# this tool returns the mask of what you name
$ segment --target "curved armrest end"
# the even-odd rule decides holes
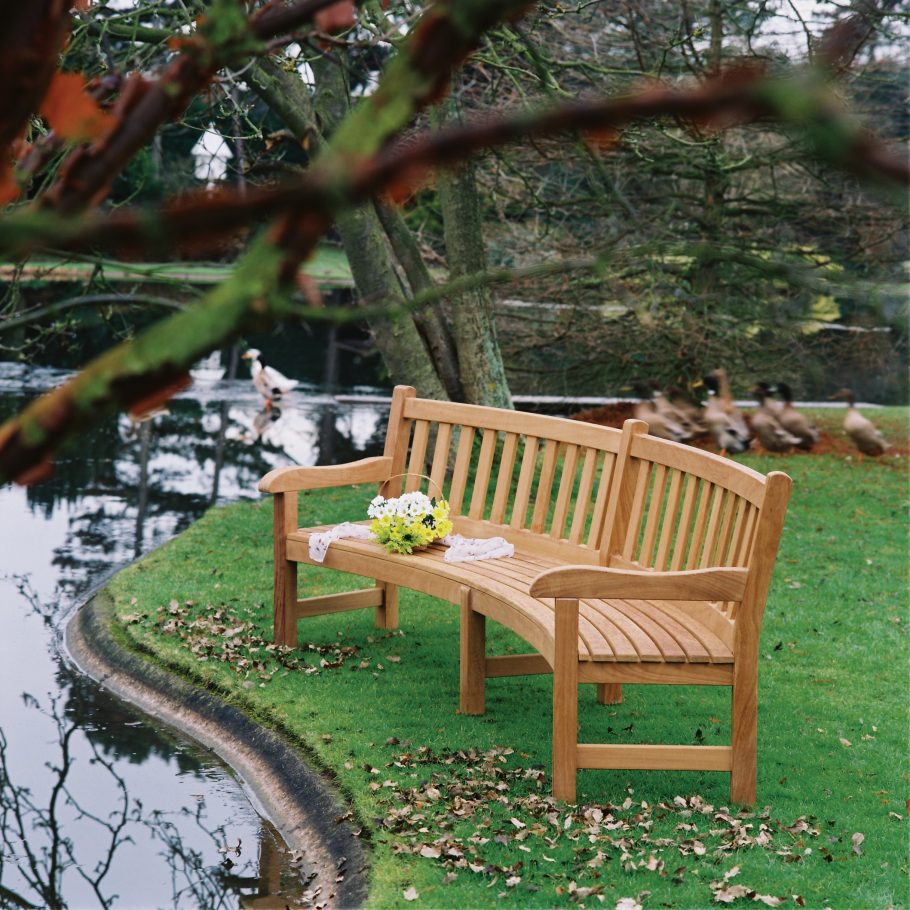
[[[744,568],[711,568],[677,571],[634,570],[577,565],[549,569],[539,574],[531,583],[529,593],[536,597],[606,598],[610,597],[661,600],[742,601],[748,571]]]
[[[305,467],[293,466],[274,469],[262,477],[258,486],[260,492],[272,494],[322,488],[368,483],[381,483],[390,477],[392,458],[384,456],[378,456],[363,459],[343,465],[311,466]]]

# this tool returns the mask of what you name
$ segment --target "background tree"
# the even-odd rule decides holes
[[[146,410],[179,387],[191,362],[246,330],[294,316],[333,318],[296,301],[298,267],[333,223],[367,218],[360,229],[390,256],[397,287],[383,264],[382,293],[363,297],[361,312],[405,353],[418,364],[435,343],[455,350],[456,373],[467,396],[465,358],[476,340],[479,352],[496,350],[486,304],[477,289],[526,275],[498,267],[514,245],[554,237],[560,254],[583,246],[588,257],[546,263],[543,273],[562,274],[569,300],[587,285],[578,270],[647,303],[627,307],[642,326],[649,307],[667,324],[662,308],[665,290],[701,279],[712,307],[697,300],[709,320],[721,317],[721,299],[737,281],[701,278],[697,263],[749,264],[758,274],[768,251],[744,245],[728,254],[715,252],[717,234],[672,241],[668,229],[645,241],[649,229],[679,220],[666,202],[679,206],[689,235],[705,227],[703,185],[713,185],[712,204],[732,198],[722,185],[736,169],[715,134],[759,136],[776,120],[796,130],[803,155],[826,158],[863,177],[906,182],[906,163],[836,110],[822,71],[808,69],[800,79],[757,68],[706,69],[684,84],[668,69],[669,52],[690,42],[681,58],[691,72],[698,47],[695,28],[668,42],[657,32],[666,50],[659,64],[645,61],[644,28],[632,27],[638,8],[627,8],[638,69],[620,68],[616,87],[626,87],[650,68],[666,80],[604,98],[603,75],[615,69],[585,54],[556,61],[542,51],[555,33],[565,46],[574,24],[562,9],[545,7],[525,26],[499,24],[526,7],[515,0],[455,0],[423,9],[391,56],[375,91],[343,116],[344,94],[329,94],[330,74],[318,79],[321,146],[306,151],[307,171],[281,183],[183,196],[146,211],[107,205],[117,176],[151,145],[163,124],[182,120],[205,93],[229,106],[238,159],[259,166],[254,142],[239,127],[248,117],[236,99],[251,60],[277,59],[291,42],[312,41],[317,64],[327,71],[337,47],[370,55],[376,43],[353,32],[353,4],[321,0],[243,5],[227,0],[205,5],[204,15],[186,23],[201,7],[163,2],[121,11],[91,7],[79,13],[80,28],[89,36],[140,37],[161,56],[156,77],[116,71],[86,85],[78,73],[55,75],[46,62],[61,44],[68,12],[47,0],[41,4],[48,36],[40,47],[22,22],[5,65],[21,96],[2,115],[8,147],[18,163],[3,179],[4,193],[34,192],[37,200],[0,220],[0,248],[18,256],[38,248],[128,250],[151,256],[186,242],[233,236],[251,225],[268,225],[249,239],[230,279],[188,308],[99,358],[78,376],[0,429],[0,475],[28,481],[41,475],[55,446],[112,407]],[[448,213],[441,237],[423,236],[413,223],[429,211],[414,194],[431,168],[457,164],[485,149],[497,150],[479,159],[480,199],[500,206],[507,223],[499,237],[484,224],[495,257],[490,270],[480,272],[477,207],[468,169],[454,171],[459,190],[439,194],[438,211]],[[491,106],[499,118],[426,130],[422,112],[447,94],[453,70],[480,44],[490,36],[467,66],[456,104],[464,112]],[[856,44],[870,17],[856,12],[831,38],[823,59],[834,65]],[[414,249],[448,257],[452,280],[439,288],[422,271]],[[790,277],[795,268],[787,251],[764,267],[773,278]],[[366,3],[361,21],[400,26],[376,5]],[[655,136],[678,153],[669,166],[648,150]],[[95,46],[72,41],[72,55],[110,53],[101,38]],[[401,314],[448,298],[448,304],[423,312],[424,328]],[[596,83],[597,95],[579,104],[562,100],[585,95],[570,82]],[[610,47],[623,19],[597,22]],[[489,194],[498,183],[532,191]],[[415,199],[398,214],[387,203]],[[689,160],[707,160],[707,178]],[[594,7],[581,6],[570,15],[588,17]],[[490,384],[503,387],[494,363]],[[152,8],[159,18],[149,24],[142,18]],[[549,152],[532,162],[531,150]],[[543,97],[546,107],[528,106]]]

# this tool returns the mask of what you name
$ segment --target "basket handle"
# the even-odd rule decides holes
[[[438,499],[445,499],[441,486],[429,476],[425,474],[414,472],[403,472],[392,475],[383,482],[382,486],[397,478],[402,478],[410,476],[414,476],[422,478],[428,481],[428,483],[438,490]]]

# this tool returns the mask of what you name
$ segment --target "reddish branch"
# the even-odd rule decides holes
[[[384,192],[406,190],[422,180],[432,167],[451,166],[484,149],[526,139],[576,131],[598,134],[617,129],[630,122],[665,117],[726,126],[776,115],[774,96],[788,87],[768,82],[759,71],[737,72],[688,89],[654,87],[634,95],[592,103],[569,105],[507,118],[499,118],[425,134],[391,145],[327,179],[323,172],[304,175],[299,181],[272,188],[199,194],[165,206],[156,213],[125,210],[107,216],[89,215],[82,218],[36,223],[28,212],[0,224],[0,246],[19,255],[43,244],[72,250],[105,244],[126,251],[160,252],[164,247],[203,235],[210,237],[281,213],[294,213],[300,223],[276,227],[275,244],[305,254],[323,234],[338,208],[358,203]],[[843,166],[859,174],[904,185],[910,184],[907,159],[893,154],[869,133],[855,133],[845,122],[842,147],[827,149]]]
[[[4,5],[3,26],[0,33],[0,150],[6,149],[21,133],[28,121],[29,116],[35,112],[49,85],[57,66],[57,58],[66,34],[70,3],[65,0],[33,0],[27,3],[8,3]]]
[[[241,258],[231,279],[212,291],[200,302],[167,321],[157,323],[133,341],[106,352],[64,385],[43,396],[0,428],[0,482],[14,478],[22,482],[35,481],[50,469],[50,456],[66,440],[97,421],[110,409],[147,407],[167,397],[195,360],[221,345],[253,320],[261,325],[288,315],[287,279],[297,275],[297,265],[328,227],[331,204],[322,210],[295,212],[279,221],[266,240],[260,238]],[[368,158],[406,126],[414,112],[429,102],[445,83],[451,68],[498,18],[515,13],[524,0],[464,0],[458,4],[440,3],[429,10],[422,21],[432,21],[432,28],[418,25],[388,69],[378,91],[348,116],[313,167],[311,181],[345,186],[345,176],[358,161]],[[59,224],[70,221],[77,230],[86,226],[86,220],[44,211],[31,211],[4,223],[23,226],[28,222]],[[153,214],[148,223],[152,233],[163,228]],[[427,55],[423,43],[432,37],[435,53]],[[137,105],[146,94],[145,88],[137,94]]]
[[[57,66],[57,59],[66,34],[69,4],[66,0],[35,0],[28,3],[6,3],[3,12],[3,26],[0,30],[0,136],[0,205],[16,196],[14,185],[8,178],[10,156],[9,149],[24,132],[30,115],[37,109],[49,86]]]
[[[183,114],[194,97],[203,91],[222,67],[249,57],[255,46],[268,39],[310,23],[318,13],[336,4],[338,0],[301,0],[288,6],[271,5],[253,15],[232,39],[217,45],[204,33],[181,41],[183,49],[155,82],[136,74],[129,79],[113,110],[118,125],[107,137],[91,146],[78,148],[66,159],[55,182],[42,198],[42,203],[64,214],[72,214],[101,201],[107,194],[113,181],[139,150],[150,142],[162,124],[176,119]]]

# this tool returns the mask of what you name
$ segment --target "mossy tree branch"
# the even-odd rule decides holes
[[[37,479],[50,469],[50,458],[62,444],[115,408],[145,408],[163,399],[183,380],[191,364],[255,321],[266,323],[279,320],[289,309],[288,287],[300,261],[308,256],[329,224],[328,207],[299,215],[287,215],[251,245],[229,280],[208,294],[197,305],[152,327],[133,341],[108,351],[65,385],[44,396],[0,428],[0,483],[13,479],[25,482]],[[517,0],[464,0],[460,3],[442,3],[428,9],[384,74],[378,91],[349,115],[310,171],[315,182],[326,184],[361,166],[408,123],[415,112],[444,92],[452,68],[468,54],[485,31],[505,15],[517,13],[524,3]]]

